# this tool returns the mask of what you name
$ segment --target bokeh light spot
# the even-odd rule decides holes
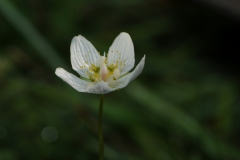
[[[58,138],[58,132],[56,128],[49,126],[47,127],[46,127],[42,130],[41,135],[42,139],[47,142],[50,143],[56,141]]]

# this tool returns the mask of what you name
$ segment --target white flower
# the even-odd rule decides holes
[[[108,52],[107,56],[101,56],[90,42],[80,35],[73,38],[70,49],[71,55],[71,60],[72,68],[81,76],[79,78],[61,68],[57,68],[55,72],[57,76],[58,76],[70,85],[75,89],[80,92],[84,92],[98,94],[105,94],[112,91],[125,87],[128,83],[136,78],[142,71],[144,66],[145,60],[145,55],[135,69],[130,73],[129,72],[133,67],[135,62],[134,53],[134,49],[133,44],[131,38],[128,34],[123,32],[115,39],[113,43]]]

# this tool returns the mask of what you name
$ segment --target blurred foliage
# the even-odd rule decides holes
[[[108,49],[115,37],[121,32],[125,31],[131,35],[135,48],[137,64],[144,53],[146,56],[146,64],[142,74],[126,88],[106,95],[104,107],[103,120],[105,143],[105,160],[214,160],[240,160],[239,117],[240,110],[239,91],[239,65],[233,53],[238,45],[229,35],[238,37],[239,31],[235,32],[239,26],[237,20],[213,9],[188,1],[161,0],[105,1],[83,1],[13,0],[0,0],[0,33],[1,37],[0,53],[0,160],[41,160],[56,159],[87,160],[98,159],[98,146],[97,127],[99,95],[79,93],[53,74],[56,67],[62,67],[72,72],[69,56],[70,41],[75,36],[80,34],[87,38],[102,53]]]

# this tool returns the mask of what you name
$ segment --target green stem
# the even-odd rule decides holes
[[[99,158],[100,160],[104,160],[104,144],[103,140],[102,127],[102,115],[103,109],[104,95],[101,95],[99,110],[99,116],[98,123],[98,127],[99,143]]]

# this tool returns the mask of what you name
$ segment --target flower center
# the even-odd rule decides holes
[[[100,66],[100,71],[101,79],[102,81],[106,81],[107,79],[108,70],[106,65],[104,61]]]
[[[92,82],[107,81],[115,80],[119,78],[120,76],[120,70],[118,69],[118,65],[116,64],[106,65],[107,59],[104,54],[104,56],[100,56],[97,61],[96,64],[91,64],[91,66],[89,68],[89,78]]]

